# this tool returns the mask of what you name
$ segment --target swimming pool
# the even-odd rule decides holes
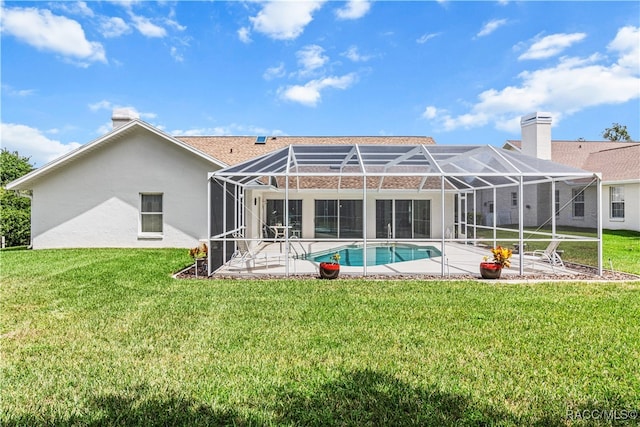
[[[402,244],[386,245],[367,246],[366,255],[367,266],[382,265],[424,259],[441,256],[441,252],[436,248],[432,246],[422,246]],[[364,254],[364,248],[361,246],[346,246],[337,248],[333,250],[309,254],[306,259],[316,262],[332,262],[332,256],[337,252],[340,256],[340,264],[344,266],[363,266]]]

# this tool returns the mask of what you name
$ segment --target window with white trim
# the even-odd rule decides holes
[[[573,217],[578,218],[583,218],[585,210],[584,199],[584,193],[582,190],[578,190],[574,189],[572,192],[572,209]]]
[[[140,232],[143,234],[161,235],[163,231],[163,195],[159,193],[140,193]]]
[[[517,207],[518,205],[518,193],[516,192],[511,192],[511,206],[513,207]]]
[[[620,186],[613,187],[613,186],[609,188],[610,210],[610,219],[624,219],[625,210],[624,209],[624,187]]]

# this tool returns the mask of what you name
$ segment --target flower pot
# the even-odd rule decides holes
[[[491,262],[480,262],[480,271],[482,278],[487,279],[496,279],[500,278],[502,268],[500,264],[495,263]]]
[[[340,270],[340,265],[336,263],[325,262],[321,262],[319,267],[320,277],[323,279],[334,279],[338,277]]]

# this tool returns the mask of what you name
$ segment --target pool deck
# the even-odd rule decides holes
[[[319,263],[297,258],[296,254],[307,253],[316,253],[346,246],[349,242],[296,242],[291,245],[288,258],[285,252],[285,245],[278,243],[262,243],[253,250],[253,256],[243,260],[233,259],[218,269],[214,274],[219,275],[246,275],[250,276],[271,275],[319,275]],[[408,275],[452,276],[471,275],[480,277],[479,266],[484,257],[491,255],[488,248],[454,242],[445,244],[444,273],[441,262],[443,257],[438,257],[373,266],[361,267],[353,267],[341,265],[341,274],[354,276],[375,275],[401,276]],[[524,274],[565,274],[569,277],[575,273],[570,270],[552,266],[546,263],[525,260]],[[503,269],[502,278],[519,275],[519,255],[514,253],[511,262],[511,268]],[[432,246],[441,251],[441,243],[428,242],[419,245]],[[416,242],[398,242],[412,245]]]

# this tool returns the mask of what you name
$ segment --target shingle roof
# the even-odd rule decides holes
[[[634,142],[590,141],[576,141],[554,140],[552,144],[552,161],[588,171],[601,173],[604,181],[611,181],[635,179],[640,179],[640,143]],[[506,143],[521,149],[521,140],[510,140]]]
[[[427,145],[432,145],[436,143],[431,137],[421,136],[287,136],[267,137],[264,144],[256,144],[256,136],[176,136],[175,138],[229,165],[234,165],[291,145],[307,145],[311,144],[338,145],[372,144],[391,145],[405,144],[410,145],[422,144]]]

